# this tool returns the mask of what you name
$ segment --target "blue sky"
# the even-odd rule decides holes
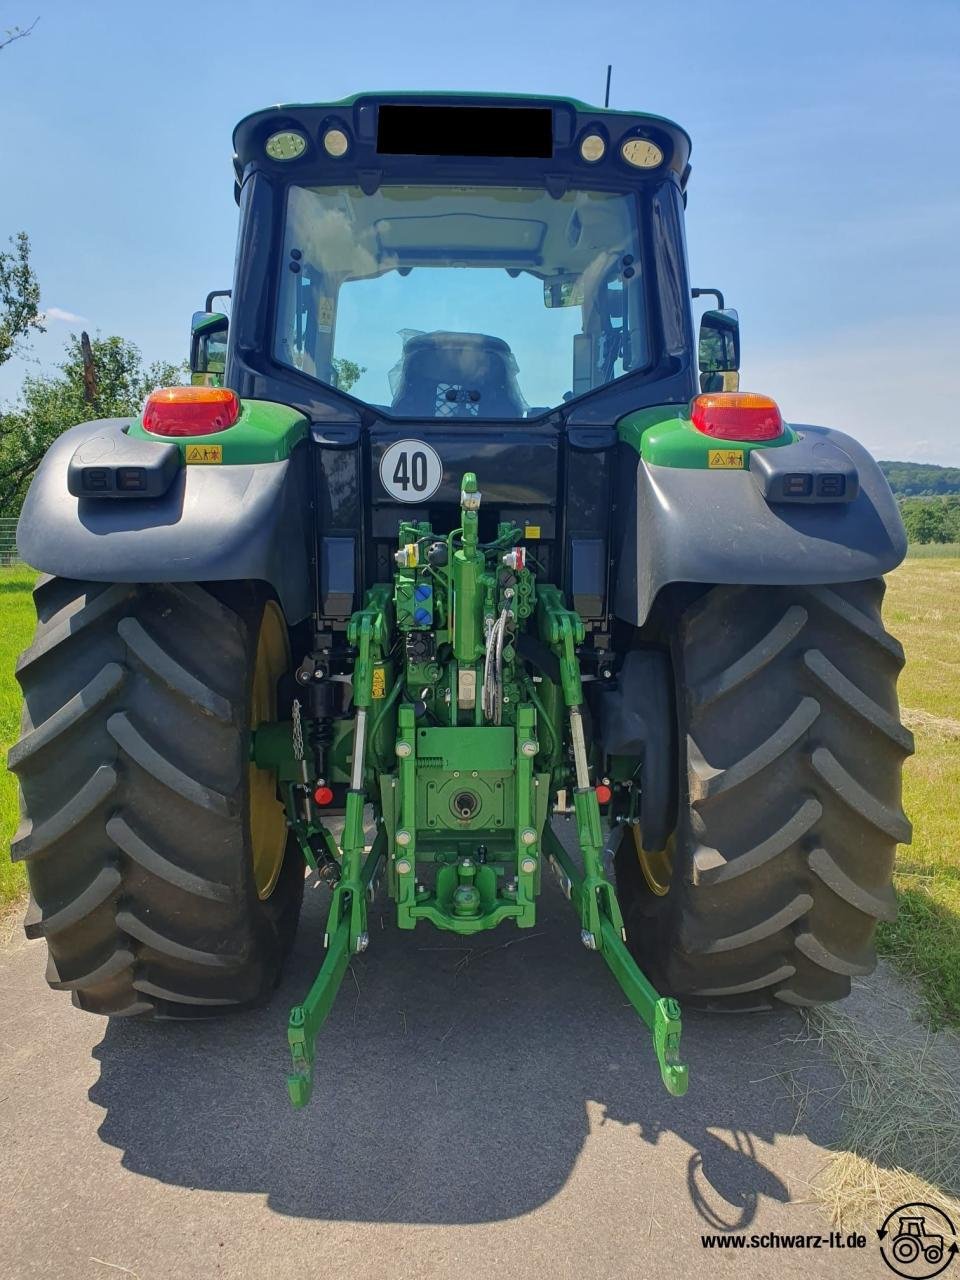
[[[556,93],[600,101],[607,61],[614,62],[612,106],[660,112],[681,122],[694,139],[687,235],[694,283],[720,286],[742,317],[745,387],[774,394],[790,420],[830,424],[853,433],[878,455],[960,465],[960,419],[956,407],[960,251],[960,5],[954,0],[729,3],[507,0],[351,4],[268,5],[247,0],[147,3],[0,0],[0,28],[40,19],[31,36],[0,52],[0,236],[29,231],[50,331],[33,345],[34,366],[15,361],[0,369],[0,401],[14,397],[25,368],[51,368],[69,331],[82,326],[134,339],[147,359],[184,357],[189,319],[208,289],[230,284],[235,236],[230,137],[233,124],[251,109],[282,101],[330,100],[366,88],[435,88]]]

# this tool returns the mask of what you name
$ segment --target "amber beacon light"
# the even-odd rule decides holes
[[[703,434],[716,438],[741,441],[758,441],[779,438],[784,430],[782,415],[775,401],[767,396],[755,393],[729,392],[698,395],[691,403],[691,420],[695,428]]]
[[[156,390],[148,396],[143,413],[143,428],[151,433],[164,436],[193,436],[210,434],[221,431],[235,424],[240,414],[240,403],[235,391],[226,388],[197,386],[179,386]]]

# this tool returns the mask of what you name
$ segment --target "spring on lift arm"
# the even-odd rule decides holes
[[[317,780],[326,781],[329,773],[327,756],[328,748],[332,743],[334,735],[334,724],[332,716],[326,714],[311,719],[309,726],[309,738]]]

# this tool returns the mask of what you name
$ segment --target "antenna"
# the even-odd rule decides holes
[[[606,75],[606,84],[604,104],[605,109],[609,107],[610,93],[612,70],[612,64],[608,64]]]

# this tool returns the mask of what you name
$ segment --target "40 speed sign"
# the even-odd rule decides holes
[[[406,439],[394,443],[387,448],[381,458],[379,473],[381,483],[388,494],[398,502],[419,503],[431,497],[439,487],[443,476],[443,469],[439,455],[428,443],[414,439]]]

